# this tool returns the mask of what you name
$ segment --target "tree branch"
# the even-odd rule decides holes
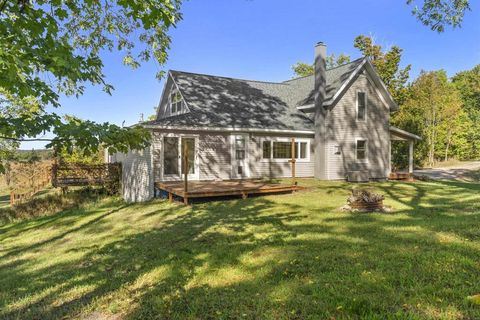
[[[30,139],[16,138],[12,137],[0,136],[0,139],[15,141],[19,142],[23,142],[40,141],[49,142],[53,141],[53,139],[39,138]]]

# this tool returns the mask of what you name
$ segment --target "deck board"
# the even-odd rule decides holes
[[[176,182],[155,182],[156,187],[169,193],[169,198],[171,198],[171,194],[185,198],[201,198],[216,197],[236,195],[240,195],[245,199],[248,195],[259,194],[280,193],[296,191],[302,188],[296,185],[274,183],[257,180],[230,180],[226,181],[207,181],[203,182],[197,181],[190,181],[188,184],[188,189],[186,194],[184,190],[184,183],[180,181]]]

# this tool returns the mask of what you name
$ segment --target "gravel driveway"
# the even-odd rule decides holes
[[[474,161],[470,162],[462,162],[453,166],[449,167],[444,167],[428,169],[415,170],[413,175],[420,176],[425,176],[431,179],[438,180],[446,180],[469,181],[469,182],[476,181],[480,181],[480,161]]]

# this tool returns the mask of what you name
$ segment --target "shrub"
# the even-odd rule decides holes
[[[20,220],[27,220],[36,217],[53,215],[65,210],[78,208],[90,203],[94,202],[106,196],[105,191],[101,189],[82,188],[84,189],[75,190],[64,194],[52,194],[36,198],[33,198],[27,202],[16,205],[11,208],[0,209],[0,223],[7,223]]]

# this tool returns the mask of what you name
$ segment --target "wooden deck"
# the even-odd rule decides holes
[[[187,193],[184,189],[184,182],[156,182],[155,185],[158,189],[168,192],[169,200],[173,202],[173,195],[182,197],[185,204],[188,204],[188,199],[195,198],[205,198],[240,195],[244,199],[248,197],[248,195],[265,194],[292,192],[302,189],[300,186],[295,185],[272,183],[256,180],[229,180],[227,181],[207,181],[209,182],[192,181],[188,182]]]
[[[406,172],[391,172],[389,176],[389,180],[394,180],[409,181],[413,181],[414,179],[413,174]]]

